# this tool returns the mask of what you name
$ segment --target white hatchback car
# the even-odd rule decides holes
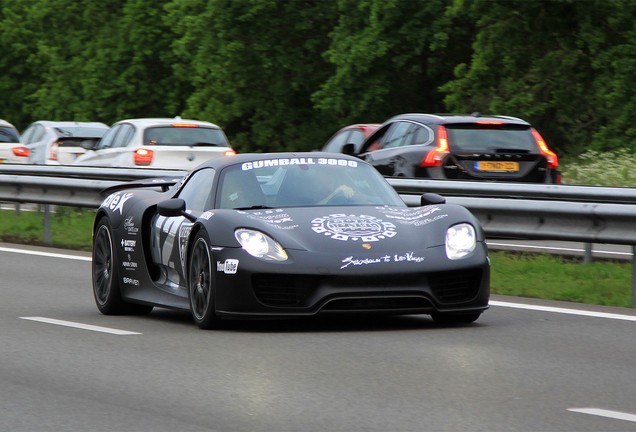
[[[171,119],[130,119],[116,122],[95,147],[76,159],[75,165],[122,167],[143,167],[190,170],[208,159],[235,154],[221,128],[211,123],[203,121],[187,120],[178,117]]]
[[[86,152],[86,147],[92,147],[105,133],[109,128],[106,124],[97,122],[49,121],[36,121],[24,130],[20,138],[21,145],[12,149],[13,153],[20,159],[19,163],[58,165],[70,165],[80,155]]]

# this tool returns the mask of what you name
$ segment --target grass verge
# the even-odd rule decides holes
[[[491,253],[491,293],[514,296],[567,301],[591,304],[624,307],[631,307],[632,295],[632,262],[598,261],[583,266],[580,260],[545,254],[535,254],[504,252]]]
[[[631,307],[632,285],[632,262],[621,262],[599,261],[584,266],[578,260],[545,254],[535,254],[504,252],[491,252],[491,293],[497,294],[623,307]],[[90,251],[92,247],[92,239],[91,232],[95,210],[57,207],[56,212],[50,215],[53,247]],[[26,244],[43,245],[43,212],[23,211],[18,215],[12,210],[1,210],[0,215],[0,241]]]
[[[52,246],[60,248],[89,251],[92,249],[92,237],[91,233],[93,221],[95,216],[95,209],[82,209],[58,206],[51,215],[51,228]],[[40,211],[22,211],[18,214],[13,210],[0,210],[0,241],[13,243],[37,245],[45,245],[43,223],[44,213]]]

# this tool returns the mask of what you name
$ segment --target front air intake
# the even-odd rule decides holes
[[[431,273],[428,276],[429,284],[433,293],[439,302],[444,304],[459,303],[469,301],[476,297],[480,288],[483,273],[480,268],[466,270]]]

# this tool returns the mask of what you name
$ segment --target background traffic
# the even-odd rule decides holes
[[[222,127],[236,151],[313,150],[343,126],[359,123],[380,123],[397,114],[454,112],[510,115],[530,122],[559,156],[581,153],[585,148],[600,151],[634,147],[631,121],[636,89],[631,83],[634,59],[630,55],[636,42],[632,27],[636,4],[631,2],[567,1],[538,2],[351,0],[328,2],[240,2],[197,0],[118,0],[106,7],[100,1],[46,0],[23,2],[1,0],[0,20],[1,116],[22,131],[35,120],[96,121],[109,125],[123,119],[183,116],[212,122]]]

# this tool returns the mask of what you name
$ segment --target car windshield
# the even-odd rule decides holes
[[[103,136],[108,129],[109,128],[101,128],[81,126],[72,126],[68,127],[56,127],[55,129],[61,137],[71,137],[94,138],[99,138]]]
[[[229,147],[226,137],[221,130],[212,128],[202,127],[192,125],[187,127],[181,126],[168,126],[154,127],[146,129],[144,135],[144,145],[192,146],[198,145],[201,146],[216,146]]]
[[[353,160],[316,157],[300,157],[257,160],[225,168],[221,174],[216,207],[230,209],[271,208],[280,207],[354,205],[405,206],[397,193],[374,168],[364,163]]]
[[[18,137],[13,129],[8,127],[0,126],[0,142],[5,142],[12,143],[19,142],[19,138]]]
[[[460,124],[456,125],[447,125],[448,138],[449,146],[451,151],[464,151],[491,152],[495,153],[499,150],[520,150],[526,152],[538,152],[537,144],[530,130],[529,126],[523,125],[490,125],[468,124]]]

